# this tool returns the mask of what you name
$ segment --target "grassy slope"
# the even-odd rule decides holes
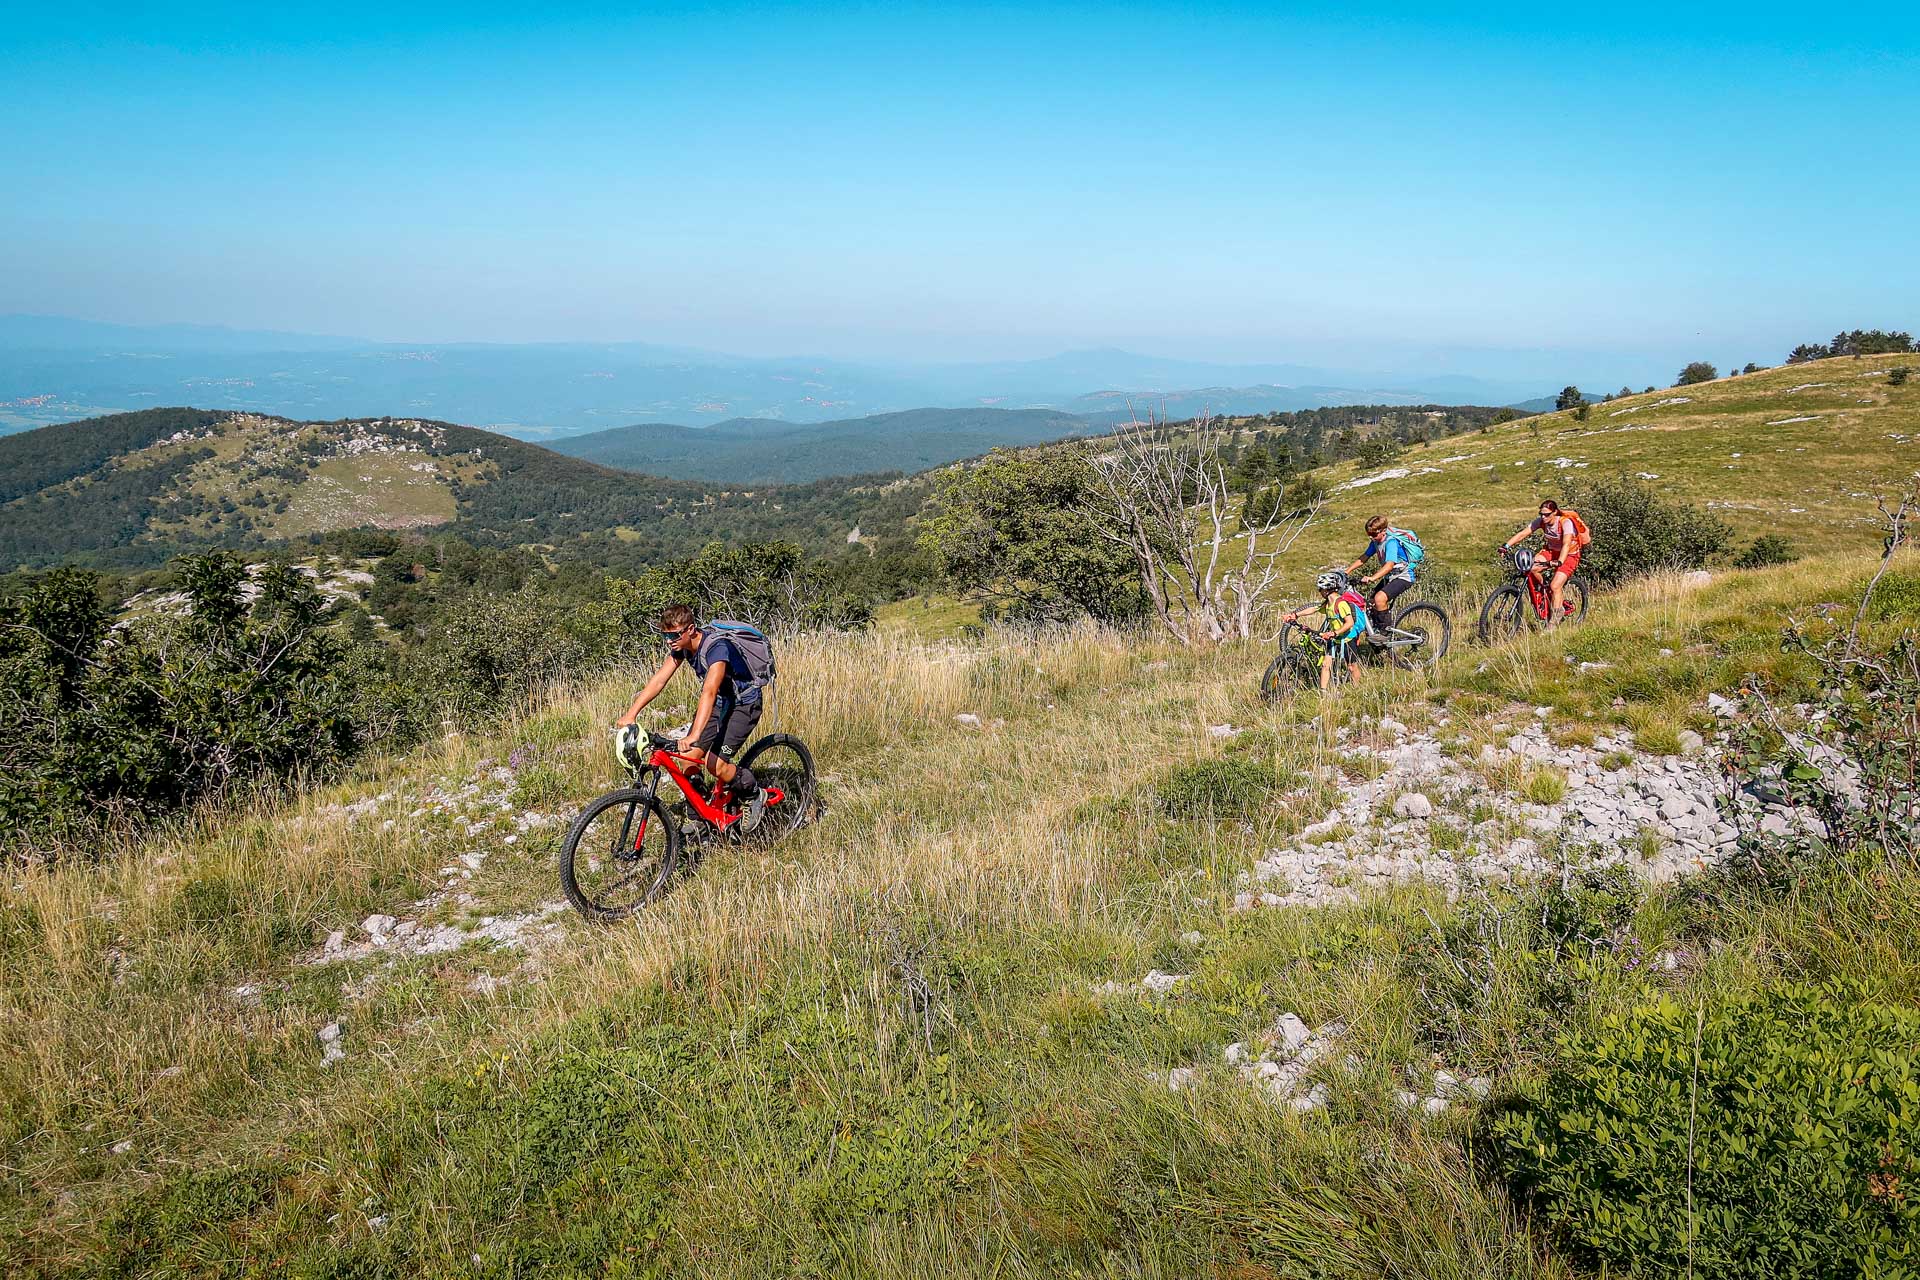
[[[1410,474],[1334,493],[1325,525],[1300,544],[1309,562],[1347,560],[1365,539],[1360,526],[1376,510],[1418,529],[1429,552],[1454,565],[1476,560],[1520,526],[1567,476],[1646,473],[1674,495],[1709,506],[1730,523],[1743,543],[1762,533],[1784,534],[1805,552],[1870,548],[1877,538],[1870,495],[1889,492],[1920,470],[1920,380],[1890,388],[1884,374],[1893,358],[1829,360],[1640,395],[1594,406],[1584,423],[1567,413],[1546,415],[1408,450],[1391,466]],[[1334,487],[1384,473],[1347,463],[1322,473]]]
[[[490,850],[467,914],[519,912],[554,897],[549,830],[513,841],[412,811],[435,781],[454,786],[523,748],[510,803],[564,814],[613,781],[599,729],[628,694],[623,679],[562,692],[499,735],[463,737],[299,799],[209,821],[92,867],[16,873],[0,916],[0,1113],[6,1116],[0,1259],[20,1273],[595,1274],[971,1274],[1560,1276],[1568,1270],[1467,1164],[1465,1118],[1412,1123],[1389,1103],[1423,1008],[1401,966],[1450,910],[1433,892],[1406,888],[1346,909],[1228,914],[1235,875],[1262,849],[1321,814],[1338,785],[1301,785],[1240,823],[1170,818],[1155,805],[1152,786],[1177,764],[1231,753],[1295,779],[1340,766],[1334,728],[1387,709],[1416,727],[1447,707],[1469,756],[1506,716],[1557,705],[1556,734],[1708,723],[1699,699],[1757,669],[1794,679],[1773,638],[1779,615],[1865,577],[1857,557],[1729,577],[1708,594],[1668,581],[1604,601],[1588,628],[1450,665],[1435,684],[1379,676],[1333,703],[1262,709],[1251,694],[1264,655],[1249,648],[1203,658],[1101,634],[920,649],[892,635],[792,646],[778,719],[810,738],[826,768],[826,819],[771,853],[722,853],[631,927],[593,931],[569,917],[536,962],[474,946],[369,976],[370,962],[297,966],[328,930],[416,899],[462,851]],[[1920,998],[1911,896],[1882,885],[1876,910],[1732,913],[1697,967],[1644,982],[1740,985],[1772,972],[1870,972],[1900,999]],[[1284,1010],[1349,1022],[1362,1063],[1322,1117],[1295,1117],[1216,1069],[1174,1094],[1150,1070],[1207,1062]],[[1537,1048],[1540,1012],[1515,1004],[1456,1049],[1456,1068],[1522,1072]],[[1108,978],[1130,987],[1152,966],[1194,976],[1168,999],[1091,994]],[[1664,899],[1636,922],[1649,955],[1689,926]],[[346,1061],[323,1069],[314,1029],[337,1016],[348,1025]],[[1203,730],[1225,720],[1256,730],[1224,745]],[[1568,658],[1604,658],[1612,669],[1576,675]],[[1641,990],[1598,988],[1594,1008]]]

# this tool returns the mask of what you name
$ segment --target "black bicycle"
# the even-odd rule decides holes
[[[738,800],[715,778],[706,796],[681,766],[697,762],[679,753],[676,739],[648,732],[651,754],[627,761],[632,772],[630,785],[597,798],[578,816],[563,839],[557,859],[561,885],[568,900],[586,919],[604,923],[622,919],[661,896],[681,866],[683,848],[701,849],[716,836],[738,841],[771,842],[790,834],[816,817],[818,806],[814,762],[807,746],[793,735],[775,734],[756,739],[741,756],[737,766],[751,769],[768,796],[761,817],[752,827]],[[673,785],[662,795],[662,776]]]
[[[1549,573],[1546,559],[1525,547],[1499,552],[1498,561],[1511,572],[1509,580],[1493,590],[1484,601],[1477,631],[1482,643],[1491,644],[1513,638],[1529,628],[1531,618],[1546,626],[1550,615],[1550,594],[1545,575]],[[1561,622],[1584,621],[1589,605],[1589,592],[1586,584],[1577,573],[1568,578],[1563,589]]]

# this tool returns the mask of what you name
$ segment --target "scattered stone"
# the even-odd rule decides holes
[[[1215,725],[1208,725],[1207,733],[1210,738],[1223,739],[1232,737],[1241,732],[1230,723]]]
[[[1293,1012],[1289,1011],[1281,1014],[1273,1024],[1272,1032],[1281,1047],[1289,1054],[1295,1053],[1305,1046],[1314,1034],[1306,1023]]]
[[[1433,813],[1433,802],[1424,794],[1417,792],[1410,792],[1400,796],[1394,803],[1393,812],[1396,817],[1407,819],[1428,819]]]
[[[1677,736],[1682,753],[1690,755],[1696,754],[1705,747],[1705,739],[1694,730],[1682,730]]]
[[[369,937],[377,942],[383,939],[398,921],[392,915],[378,914],[370,915],[363,923],[362,927]]]
[[[1168,1075],[1168,1088],[1173,1091],[1178,1091],[1186,1087],[1192,1080],[1196,1072],[1195,1068],[1187,1066],[1172,1068]]]
[[[109,1149],[111,1154],[118,1155],[124,1155],[130,1153],[133,1147],[132,1140],[122,1140],[113,1144]]]
[[[1180,940],[1183,945],[1190,947],[1200,946],[1204,941],[1204,937],[1198,930],[1192,930],[1181,935]]]
[[[1238,1065],[1248,1060],[1249,1054],[1249,1048],[1245,1042],[1235,1042],[1227,1046],[1223,1051],[1223,1057],[1228,1065]]]
[[[383,1214],[370,1217],[367,1222],[369,1229],[377,1232],[385,1229],[388,1225],[390,1220],[388,1215]]]
[[[965,727],[976,728],[982,727],[982,721],[980,716],[974,713],[961,713],[954,716],[955,722]]]
[[[1735,715],[1738,709],[1738,704],[1734,700],[1716,693],[1708,693],[1706,701],[1707,708],[1716,716],[1724,719],[1731,718]]]
[[[1443,1113],[1448,1109],[1450,1104],[1447,1098],[1432,1096],[1425,1099],[1421,1104],[1422,1111],[1431,1116],[1437,1116]]]
[[[341,930],[334,930],[328,936],[324,945],[324,951],[329,954],[337,953],[345,947],[345,933]]]
[[[1153,968],[1142,980],[1141,985],[1156,994],[1165,994],[1175,986],[1187,980],[1189,975],[1168,974]]]
[[[343,1036],[343,1027],[339,1021],[333,1021],[322,1027],[316,1035],[321,1043],[332,1043],[338,1041]]]

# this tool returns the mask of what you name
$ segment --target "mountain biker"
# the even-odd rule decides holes
[[[699,700],[689,732],[675,744],[676,752],[707,769],[741,804],[740,830],[753,832],[764,815],[768,796],[749,768],[737,767],[730,759],[757,727],[762,710],[762,687],[751,680],[749,664],[730,634],[713,627],[701,628],[690,605],[678,604],[666,608],[657,620],[657,633],[667,641],[667,656],[615,726],[617,730],[635,724],[639,715],[664,689],[684,661],[701,680]]]
[[[1378,556],[1381,566],[1374,574],[1360,580],[1363,586],[1380,583],[1372,598],[1371,621],[1375,630],[1384,634],[1392,625],[1391,605],[1396,598],[1415,584],[1415,565],[1420,558],[1418,539],[1411,531],[1392,527],[1383,515],[1375,515],[1368,520],[1365,526],[1369,542],[1358,558],[1348,566],[1346,572],[1350,575],[1360,570],[1370,558]]]
[[[1544,535],[1547,564],[1552,573],[1549,585],[1549,605],[1546,626],[1550,629],[1560,622],[1568,610],[1563,597],[1566,582],[1578,568],[1582,547],[1579,523],[1553,499],[1542,499],[1537,517],[1502,544],[1504,553],[1538,532]]]
[[[1352,642],[1366,629],[1362,614],[1364,602],[1358,594],[1352,591],[1345,572],[1330,571],[1318,575],[1315,585],[1322,597],[1321,604],[1306,606],[1280,616],[1281,623],[1294,622],[1308,613],[1320,612],[1324,620],[1322,629],[1315,636],[1326,647],[1319,668],[1319,688],[1324,693],[1329,689],[1334,662],[1338,659],[1346,663],[1350,679],[1356,682],[1360,679],[1359,663],[1353,655]]]

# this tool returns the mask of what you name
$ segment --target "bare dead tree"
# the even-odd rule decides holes
[[[1183,644],[1203,645],[1252,636],[1261,603],[1280,578],[1279,560],[1314,521],[1319,502],[1291,512],[1281,503],[1235,502],[1221,454],[1229,433],[1208,413],[1188,423],[1169,424],[1150,411],[1147,421],[1132,420],[1088,454],[1100,481],[1104,535],[1128,548],[1137,564],[1140,581],[1162,625]]]

